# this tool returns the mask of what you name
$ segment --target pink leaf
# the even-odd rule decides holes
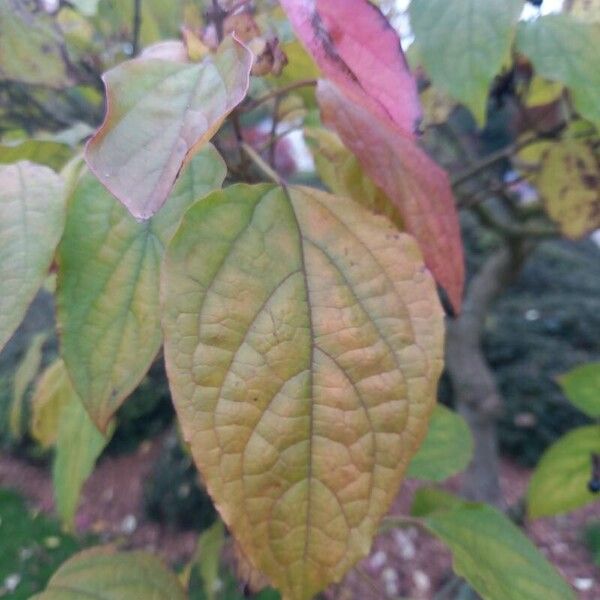
[[[372,107],[372,102],[365,102],[363,97],[349,96],[343,93],[331,83],[320,80],[317,91],[323,123],[337,131],[345,145],[356,155],[363,167],[379,187],[383,189],[399,211],[408,232],[412,233],[419,243],[426,263],[440,284],[446,291],[456,312],[460,310],[464,280],[464,261],[458,217],[448,176],[411,138]]]
[[[214,135],[226,117],[244,98],[247,92],[253,58],[249,50],[233,37],[228,37],[214,55],[210,55],[200,63],[182,63],[171,60],[140,57],[117,66],[104,75],[107,97],[107,111],[104,123],[86,147],[85,157],[89,166],[106,188],[124,204],[134,217],[146,220],[159,210],[166,200],[182,168]]]
[[[313,56],[325,76],[336,84],[341,90],[369,98],[374,103],[373,110],[390,119],[408,136],[412,137],[421,118],[421,114],[416,84],[408,68],[398,36],[379,9],[367,0],[280,0],[299,38]]]

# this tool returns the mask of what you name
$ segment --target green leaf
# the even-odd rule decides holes
[[[562,13],[544,16],[534,20],[520,23],[517,35],[517,49],[531,60],[538,75],[550,80],[563,83],[570,89],[575,107],[583,117],[598,125],[600,124],[600,41],[597,25],[583,22]]]
[[[469,503],[465,501],[461,498],[438,488],[426,487],[416,490],[411,507],[411,515],[417,517],[423,517],[439,511],[446,511],[467,506]]]
[[[4,144],[0,145],[0,163],[6,164],[26,160],[40,164],[46,165],[55,170],[60,170],[66,163],[73,154],[72,148],[64,144],[50,141],[30,139],[16,144]]]
[[[230,111],[242,101],[246,94],[253,57],[248,49],[232,37],[228,37],[221,45],[216,53],[198,64],[187,64],[157,59],[141,58],[123,63],[104,75],[107,97],[107,113],[105,122],[86,147],[85,160],[98,178],[128,209],[136,218],[147,219],[159,210],[166,200],[182,167],[215,134]]]
[[[600,425],[576,428],[561,438],[544,453],[531,479],[527,494],[529,516],[533,518],[558,514],[570,511],[598,499],[597,495],[592,494],[588,489],[588,483],[592,476],[592,453],[600,454]]]
[[[159,350],[162,340],[159,311],[159,270],[165,245],[173,234],[185,210],[195,201],[222,185],[226,172],[222,159],[213,147],[209,146],[193,158],[179,179],[166,205],[150,220],[140,223],[89,173],[80,178],[69,201],[66,229],[58,251],[57,317],[62,336],[62,354],[75,388],[95,422],[102,429],[145,374]]]
[[[52,472],[57,512],[65,529],[74,532],[74,520],[82,487],[93,470],[96,461],[112,435],[114,428],[109,427],[106,436],[101,434],[91,420],[70,382],[62,361],[58,360],[58,368],[64,372],[59,376],[62,383],[61,389],[63,405],[60,409],[55,453]]]
[[[480,125],[484,123],[489,89],[494,77],[499,74],[504,64],[508,61],[517,23],[525,0],[413,0],[410,5],[410,19],[420,57],[433,83],[470,108]]]
[[[32,412],[30,430],[33,438],[45,448],[49,448],[56,442],[61,412],[64,406],[68,404],[70,397],[73,393],[72,386],[62,360],[57,360],[48,366],[37,382],[31,401]]]
[[[79,553],[62,565],[49,582],[46,591],[34,596],[31,600],[150,600],[185,600],[185,595],[176,576],[167,569],[159,559],[144,552],[117,553],[111,548],[94,548]]]
[[[449,546],[453,555],[453,567],[455,572],[466,579],[475,590],[486,600],[576,600],[572,590],[529,539],[503,514],[491,506],[480,504],[464,504],[451,509],[435,511],[422,520],[428,530]]]
[[[570,402],[590,417],[595,419],[600,418],[600,362],[595,362],[580,366],[559,377],[558,381]]]
[[[48,15],[39,10],[34,12],[27,7],[32,4],[17,0],[1,0],[0,5],[0,79],[16,81],[28,84],[41,85],[58,88],[71,84],[63,56],[64,48],[59,34]]]
[[[93,16],[97,13],[99,0],[71,0],[71,4],[75,7],[75,9],[83,15],[87,17]],[[141,4],[146,4],[145,2]]]
[[[338,580],[369,548],[378,523],[393,501],[409,460],[425,432],[428,416],[434,405],[443,347],[442,312],[431,275],[426,270],[414,239],[352,201],[307,188],[286,189],[270,185],[234,185],[211,195],[188,210],[166,253],[161,284],[166,364],[182,430],[215,504],[253,566],[265,574],[288,600],[307,600],[333,580]]]
[[[220,557],[225,539],[225,531],[224,526],[221,520],[218,519],[209,529],[202,533],[199,539],[195,560],[201,578],[205,596],[207,600],[216,600],[220,583],[219,572]]]
[[[60,177],[47,167],[27,162],[20,162],[14,165],[0,166],[0,351],[23,318],[30,303],[45,279],[64,226],[64,210],[63,184]]]
[[[40,368],[43,356],[42,352],[43,346],[49,336],[45,331],[34,335],[27,349],[14,374],[14,386],[9,421],[10,430],[12,435],[15,439],[20,439],[22,435],[23,405],[27,390],[35,378]]]
[[[431,481],[441,481],[464,470],[468,465],[472,457],[473,451],[473,441],[470,429],[462,417],[453,411],[439,404],[433,413],[426,438],[411,462],[407,473],[407,477]]]

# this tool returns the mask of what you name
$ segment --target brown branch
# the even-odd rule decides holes
[[[132,39],[132,56],[136,56],[139,52],[140,38],[142,17],[141,12],[141,4],[142,0],[133,0],[134,4],[133,16]]]
[[[317,85],[317,79],[305,79],[297,81],[285,86],[271,90],[258,98],[249,100],[244,106],[240,107],[240,112],[248,112],[253,110],[267,101],[283,96],[297,89],[304,87],[313,87]]]

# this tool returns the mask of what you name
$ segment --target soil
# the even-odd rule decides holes
[[[115,542],[125,548],[142,548],[158,554],[172,565],[181,565],[193,554],[198,534],[166,527],[146,519],[142,507],[143,486],[162,447],[163,437],[159,436],[144,443],[133,454],[103,457],[84,489],[76,523],[79,532],[94,532],[103,541]],[[350,572],[342,583],[332,587],[326,595],[329,600],[372,600],[388,598],[409,598],[413,600],[430,600],[441,588],[452,586],[450,554],[443,545],[415,528],[396,529],[378,537],[369,556],[357,569]],[[590,554],[581,540],[581,533],[586,522],[600,518],[600,502],[561,517],[541,519],[525,525],[526,533],[578,592],[580,600],[598,600],[600,596],[600,569],[593,564]],[[48,469],[9,455],[0,455],[0,487],[16,489],[26,497],[32,508],[53,513],[52,483]],[[530,471],[504,460],[501,471],[502,487],[507,506],[514,504],[525,492]],[[407,514],[415,490],[422,484],[409,480],[404,484],[390,514]],[[443,484],[447,490],[456,491],[461,483],[458,477]]]

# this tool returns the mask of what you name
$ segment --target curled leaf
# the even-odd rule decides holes
[[[443,318],[435,287],[413,239],[350,200],[307,188],[284,189],[270,185],[236,185],[212,194],[187,212],[167,251],[161,277],[165,355],[173,397],[183,431],[212,498],[247,558],[279,588],[285,599],[306,600],[343,574],[368,551],[379,522],[394,498],[409,461],[424,436],[442,364]]]
[[[389,118],[410,137],[417,128],[421,115],[416,83],[410,72],[404,56],[398,35],[378,8],[366,0],[280,0],[298,36],[314,58],[325,76],[346,92],[357,94],[373,104],[373,109]]]
[[[107,113],[103,125],[87,145],[85,155],[87,163],[98,178],[127,208],[137,219],[147,219],[159,210],[166,200],[183,166],[216,132],[229,112],[243,100],[247,91],[252,60],[251,53],[232,36],[222,43],[217,52],[197,64],[185,64],[169,60],[139,58],[119,65],[104,75],[107,95]]]
[[[419,243],[427,265],[448,295],[456,311],[460,310],[464,280],[463,252],[458,217],[448,176],[411,138],[406,136],[390,122],[380,118],[357,99],[351,99],[330,83],[320,80],[317,91],[323,122],[337,131],[345,145],[356,155],[365,170],[395,205],[407,231],[413,235]]]

